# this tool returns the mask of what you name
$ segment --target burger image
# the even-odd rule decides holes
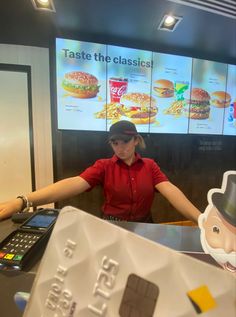
[[[211,104],[216,107],[220,108],[224,108],[229,107],[231,100],[231,96],[227,92],[221,91],[216,91],[211,94]]]
[[[185,99],[185,104],[183,110],[184,115],[185,115],[192,119],[205,119],[209,118],[210,108],[210,96],[207,91],[204,90],[200,88],[194,88],[191,90],[190,99]]]
[[[98,81],[96,77],[88,73],[79,71],[72,71],[74,72],[69,72],[64,75],[64,80],[63,78],[62,86],[68,93],[70,95],[74,97],[81,98],[91,98],[96,96],[99,90]]]
[[[153,85],[153,89],[155,93],[158,97],[164,98],[173,97],[174,95],[174,87],[173,82],[165,79],[161,79],[154,81]]]
[[[120,104],[122,104],[122,109],[123,115],[127,116],[130,120],[132,122],[135,124],[147,124],[152,123],[155,121],[158,110],[156,104],[156,100],[148,95],[149,94],[141,93],[129,93],[122,95],[120,100]]]

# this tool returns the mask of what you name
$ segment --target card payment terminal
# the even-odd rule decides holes
[[[0,244],[0,270],[20,270],[26,266],[32,260],[40,254],[41,254],[45,247],[50,236],[52,230],[57,218],[59,211],[55,209],[41,209],[38,211],[34,212],[32,216],[24,222],[23,222],[19,228],[8,235]]]

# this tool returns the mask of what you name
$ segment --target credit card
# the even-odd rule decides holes
[[[178,252],[142,237],[108,222],[73,207],[65,207],[61,211],[52,233],[35,279],[30,298],[23,317],[94,317],[98,316],[107,317],[150,317],[154,316],[188,317],[197,316],[204,311],[204,316],[220,316],[235,317],[236,310],[235,303],[235,287],[236,279],[229,273],[221,269]]]

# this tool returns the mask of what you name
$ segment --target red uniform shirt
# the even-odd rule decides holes
[[[103,186],[104,190],[105,202],[102,208],[104,215],[111,215],[123,220],[137,221],[141,221],[149,217],[152,203],[154,198],[155,190],[155,185],[164,181],[168,181],[167,177],[162,173],[159,167],[154,160],[147,158],[143,158],[138,154],[136,154],[136,158],[133,164],[129,166],[126,164],[115,155],[111,158],[97,160],[94,165],[88,168],[79,175],[89,183],[92,188],[97,185]]]

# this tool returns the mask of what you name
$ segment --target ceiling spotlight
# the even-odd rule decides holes
[[[56,12],[55,9],[54,5],[53,0],[31,0],[31,1],[33,5],[36,10],[42,10],[47,11]]]
[[[38,0],[38,2],[44,6],[48,6],[49,4],[49,0]]]
[[[175,18],[172,16],[167,16],[164,21],[164,25],[170,26],[171,25],[175,22]]]
[[[159,30],[169,31],[173,32],[176,28],[179,23],[182,19],[183,18],[179,16],[175,16],[170,14],[169,15],[165,15],[162,19],[158,27]]]

